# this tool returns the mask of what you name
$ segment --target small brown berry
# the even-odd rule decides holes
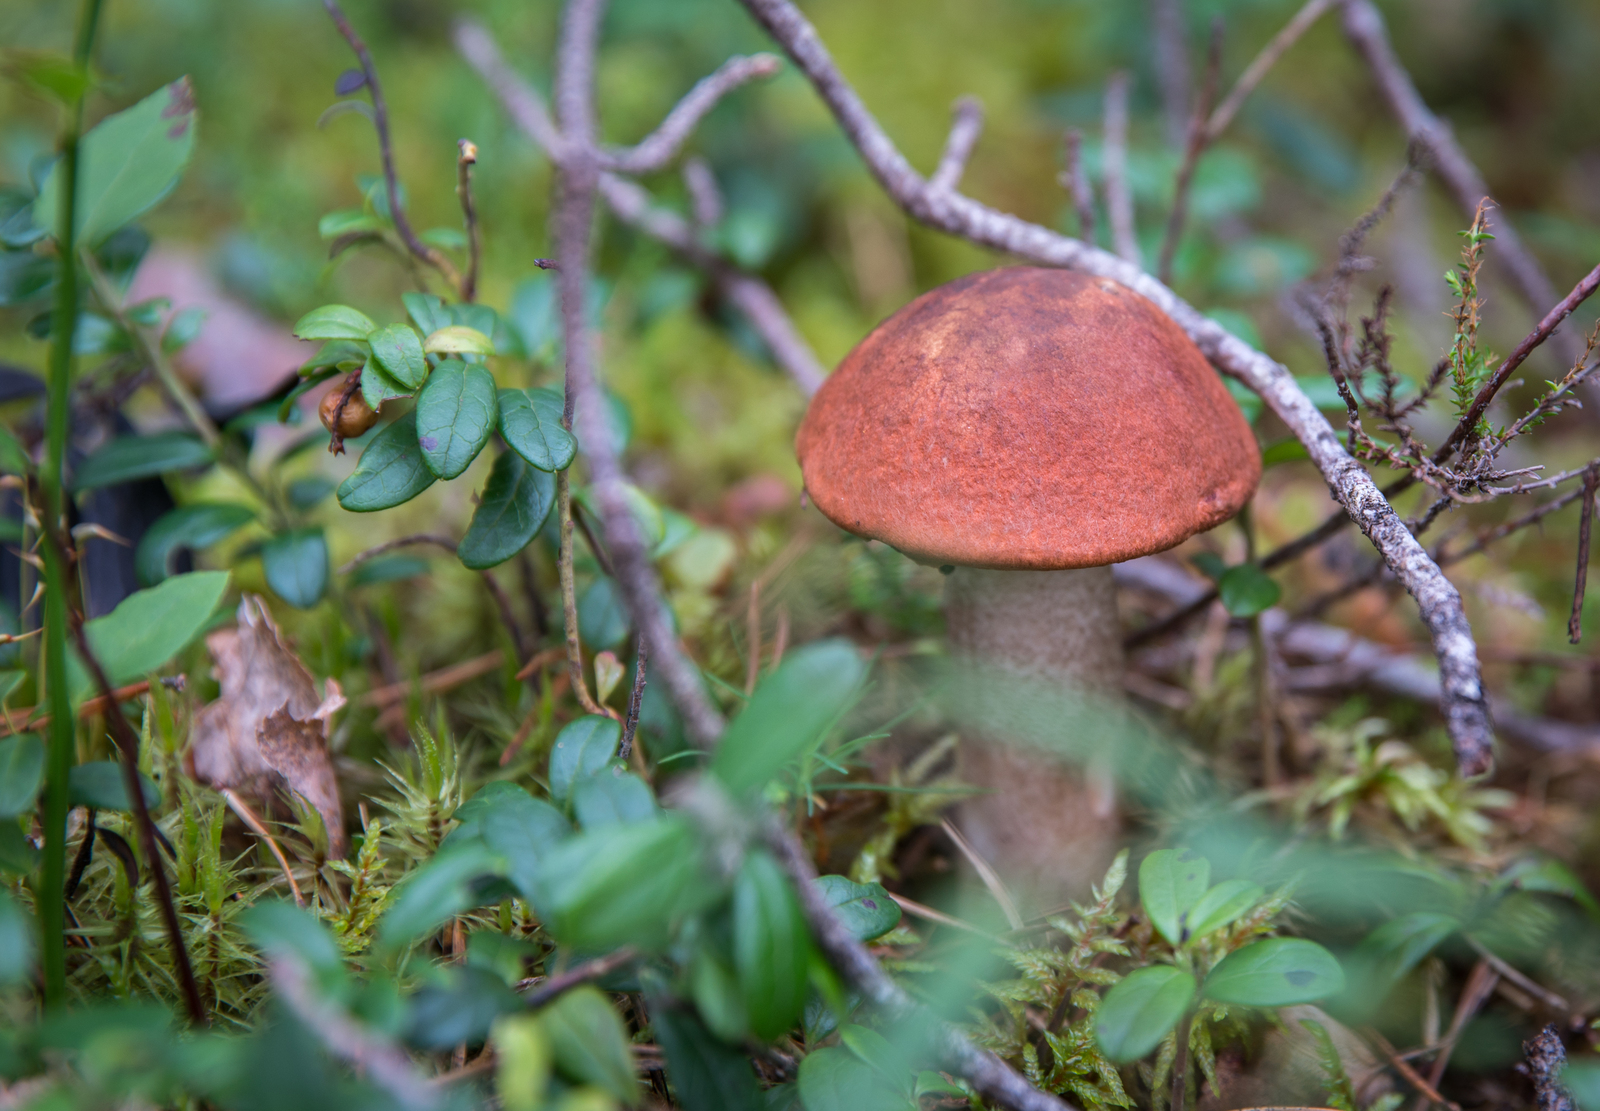
[[[345,392],[343,388],[336,388],[328,391],[323,397],[319,406],[319,417],[325,427],[340,437],[351,438],[361,435],[373,426],[378,419],[378,413],[370,407],[358,388],[345,401],[342,411],[338,413],[338,426],[336,430],[334,423],[340,400]]]

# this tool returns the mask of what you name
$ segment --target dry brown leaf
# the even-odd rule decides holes
[[[237,627],[213,632],[207,639],[221,688],[220,696],[197,713],[185,765],[193,778],[212,787],[269,797],[273,786],[284,785],[316,809],[327,828],[330,854],[342,858],[348,847],[336,774],[327,747],[328,722],[345,701],[336,681],[327,681],[325,698],[318,699],[312,675],[282,639],[262,599],[246,594],[239,605]]]

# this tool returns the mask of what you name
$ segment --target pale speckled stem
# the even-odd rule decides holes
[[[963,802],[957,821],[970,842],[1035,908],[1052,907],[1078,894],[1101,873],[1113,850],[1118,826],[1114,806],[1108,806],[1082,774],[1063,765],[1058,758],[1019,746],[1002,736],[970,736],[962,745],[961,774],[965,781],[988,792]],[[1111,567],[1039,571],[956,568],[947,579],[946,602],[947,631],[953,653],[982,665],[1051,684],[1072,685],[1100,697],[1119,698],[1124,663]]]

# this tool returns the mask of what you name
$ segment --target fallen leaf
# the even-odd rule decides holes
[[[185,765],[193,779],[218,789],[230,789],[268,799],[274,786],[286,786],[318,811],[327,829],[330,854],[342,859],[348,847],[336,774],[326,745],[330,716],[346,703],[337,683],[329,679],[323,699],[317,696],[313,676],[283,640],[262,599],[246,594],[239,605],[237,627],[216,631],[206,638],[222,693],[197,713]]]

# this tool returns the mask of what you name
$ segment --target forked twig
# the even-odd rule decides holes
[[[265,842],[279,865],[287,881],[296,905],[303,908],[306,903],[286,856],[263,822],[253,809],[232,788],[221,788],[220,792],[230,808],[253,832]]]

